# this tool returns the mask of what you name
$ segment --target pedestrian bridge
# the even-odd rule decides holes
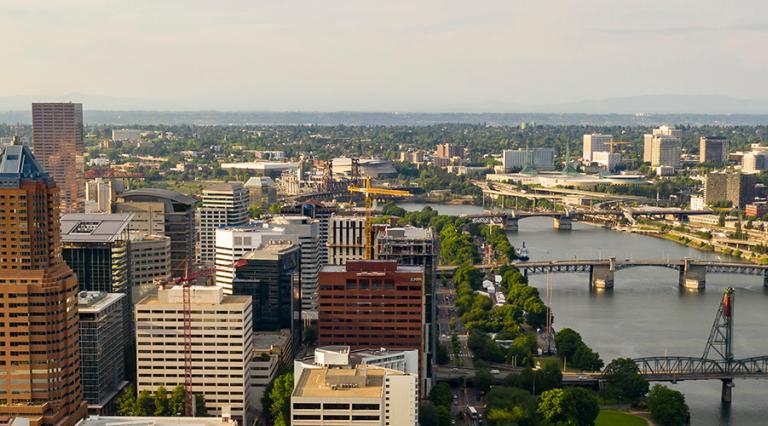
[[[590,285],[597,288],[613,288],[615,272],[624,269],[636,267],[659,267],[673,269],[679,271],[679,282],[682,287],[694,289],[705,288],[706,274],[711,273],[737,274],[762,276],[764,285],[768,288],[768,265],[760,265],[749,263],[705,260],[685,258],[676,260],[668,259],[644,259],[636,260],[626,259],[622,260],[613,257],[605,259],[585,259],[518,262],[514,264],[524,275],[542,273],[572,273],[585,272],[590,274]]]

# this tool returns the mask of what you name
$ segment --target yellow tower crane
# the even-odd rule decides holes
[[[366,176],[364,188],[354,185],[348,185],[348,191],[352,193],[364,193],[365,205],[365,259],[370,261],[373,257],[372,228],[372,203],[376,195],[382,195],[400,197],[409,197],[413,195],[410,192],[402,190],[396,190],[381,188],[375,188],[371,186],[371,178]]]

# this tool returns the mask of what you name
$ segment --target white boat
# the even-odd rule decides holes
[[[516,255],[518,259],[519,260],[523,261],[527,261],[529,260],[529,256],[528,251],[525,245],[525,242],[523,242],[521,247],[517,249],[516,250]]]

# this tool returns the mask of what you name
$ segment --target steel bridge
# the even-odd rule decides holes
[[[734,288],[726,288],[724,293],[702,357],[670,356],[646,357],[632,360],[637,364],[639,374],[648,381],[660,381],[673,382],[689,380],[721,380],[722,384],[721,400],[725,403],[731,403],[732,397],[733,379],[768,379],[768,356],[761,356],[739,359],[735,358],[733,352],[733,340],[734,294]],[[601,381],[612,373],[610,365],[602,373]]]
[[[518,262],[513,264],[526,275],[544,273],[576,273],[585,272],[590,274],[590,285],[600,288],[613,288],[614,272],[625,269],[636,267],[659,267],[671,269],[678,271],[680,275],[680,285],[689,288],[704,288],[707,274],[716,273],[762,276],[764,285],[768,288],[768,265],[761,265],[749,263],[714,261],[687,258],[678,260],[666,259],[646,259],[634,260],[626,259],[622,260],[613,257],[605,259],[585,259]]]

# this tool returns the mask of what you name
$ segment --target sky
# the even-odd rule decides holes
[[[285,110],[298,111],[509,111],[534,105],[551,105],[630,96],[666,95],[721,95],[743,99],[768,99],[768,3],[764,0],[682,0],[460,0],[321,0],[122,0],[58,0],[52,1],[0,0],[0,37],[4,59],[0,74],[0,96],[7,97],[102,97],[103,104],[127,99],[151,109]]]

